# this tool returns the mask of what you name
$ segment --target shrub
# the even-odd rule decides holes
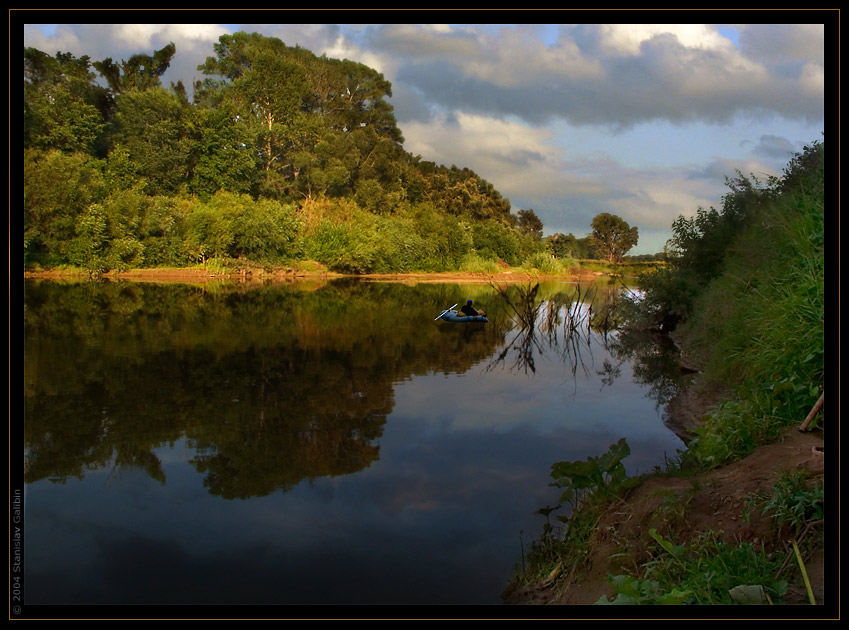
[[[525,269],[531,271],[535,270],[542,274],[553,275],[563,273],[569,269],[571,261],[570,259],[554,259],[552,255],[545,251],[539,251],[530,255],[523,261],[522,266]]]

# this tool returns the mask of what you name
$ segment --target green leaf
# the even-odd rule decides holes
[[[664,539],[653,527],[649,531],[650,536],[656,540],[661,546],[665,550],[674,557],[680,559],[683,555],[686,547],[679,545],[675,545]]]
[[[731,598],[735,604],[748,605],[761,605],[769,603],[762,585],[738,585],[728,591]]]
[[[658,603],[662,605],[682,605],[692,595],[692,591],[688,590],[673,589],[671,592],[661,595],[658,599]]]

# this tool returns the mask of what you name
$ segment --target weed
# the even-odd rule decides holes
[[[602,597],[596,604],[703,604],[724,605],[738,603],[773,603],[781,600],[787,590],[787,583],[775,578],[778,568],[778,560],[749,543],[730,544],[719,541],[715,532],[705,532],[693,539],[689,548],[685,545],[677,545],[662,537],[655,529],[650,529],[650,534],[659,547],[659,554],[643,565],[643,576],[639,578],[625,575],[612,576],[609,580],[617,589],[612,601]]]
[[[797,537],[809,523],[823,519],[824,490],[822,484],[809,485],[805,473],[799,470],[785,472],[774,486],[771,493],[761,492],[747,498],[747,510],[744,516],[748,518],[751,508],[759,508],[762,513],[771,516],[779,527],[779,535],[787,534]]]
[[[610,447],[607,452],[598,457],[590,456],[585,461],[559,462],[552,465],[551,475],[554,479],[554,485],[563,489],[559,503],[569,502],[574,510],[579,506],[583,495],[590,494],[602,498],[611,498],[617,495],[620,490],[636,485],[639,480],[635,478],[628,478],[622,460],[631,453],[624,437]]]
[[[694,488],[686,492],[680,493],[670,490],[663,491],[658,494],[662,497],[662,503],[653,511],[653,518],[659,522],[671,527],[685,523],[689,503],[693,498],[696,489]]]
[[[562,489],[559,504],[554,507],[547,506],[536,512],[546,517],[542,535],[532,545],[527,557],[523,557],[523,573],[519,580],[541,579],[546,582],[552,581],[562,574],[565,566],[573,571],[584,564],[589,557],[592,542],[598,534],[598,523],[605,507],[625,489],[637,484],[639,479],[627,478],[622,460],[630,454],[630,450],[624,438],[609,447],[608,451],[600,456],[571,462],[558,462],[552,465],[551,475],[554,480],[551,484]],[[570,513],[556,517],[559,527],[552,524],[551,515],[567,503]]]

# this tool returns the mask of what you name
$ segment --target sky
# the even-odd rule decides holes
[[[512,210],[532,209],[543,222],[545,235],[559,233],[587,236],[594,216],[607,211],[638,227],[640,238],[631,255],[661,252],[678,215],[691,216],[700,208],[721,207],[727,177],[780,175],[793,154],[812,142],[823,140],[825,111],[825,28],[823,24],[776,24],[48,24],[23,24],[24,45],[52,54],[60,51],[97,60],[151,52],[173,41],[177,52],[163,79],[164,86],[182,80],[187,87],[204,76],[197,70],[221,35],[241,31],[260,33],[329,57],[352,59],[380,71],[391,83],[394,112],[408,152],[439,164],[470,168],[511,201]]]

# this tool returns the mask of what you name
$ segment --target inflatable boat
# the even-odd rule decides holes
[[[448,322],[461,323],[488,322],[487,316],[468,316],[454,310],[449,310],[441,314],[440,318],[443,320]]]

